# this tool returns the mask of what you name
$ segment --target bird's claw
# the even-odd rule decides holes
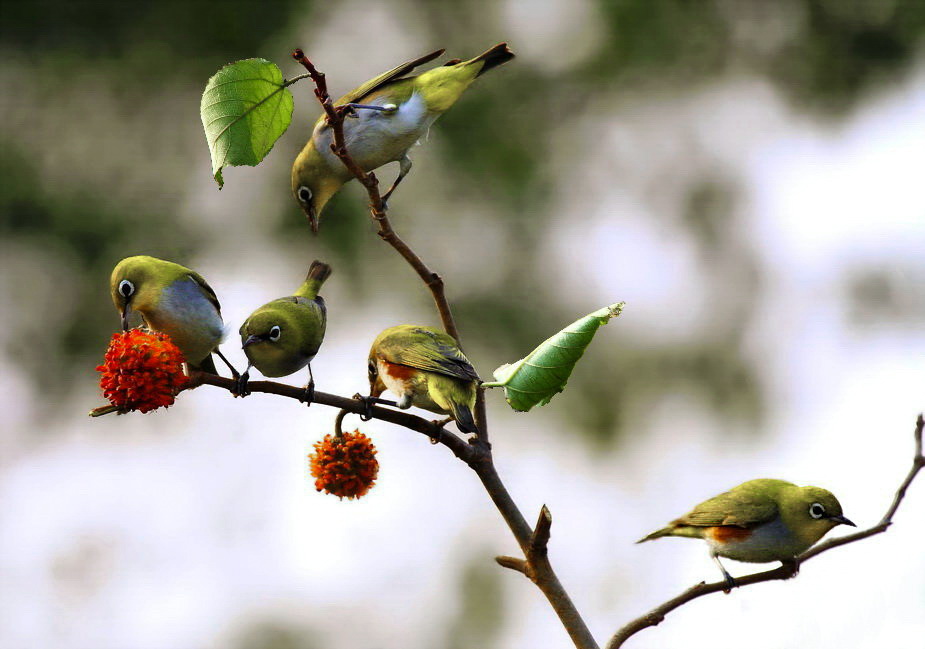
[[[248,388],[249,374],[246,370],[243,374],[236,374],[233,378],[232,394],[236,397],[245,397],[251,394],[250,390]]]
[[[379,403],[385,405],[395,407],[401,407],[394,401],[384,399],[370,395],[366,396],[356,393],[353,398],[359,400],[365,404],[365,411],[360,415],[362,421],[368,421],[373,418],[372,408],[375,403]]]
[[[299,402],[306,403],[308,407],[312,404],[314,400],[315,390],[313,381],[304,387],[303,392],[299,399]]]
[[[361,421],[366,422],[372,420],[373,397],[369,396],[365,396],[357,393],[352,397],[362,402],[364,406],[364,411],[359,414]]]
[[[431,444],[436,444],[441,443],[444,432],[444,428],[449,422],[453,421],[453,417],[448,417],[443,419],[437,420],[432,420],[431,423],[439,428],[436,436],[429,437]]]
[[[727,594],[731,593],[732,589],[738,587],[738,584],[734,577],[727,573],[725,576],[725,580],[726,586],[722,591]]]

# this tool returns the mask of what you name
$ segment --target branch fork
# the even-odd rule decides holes
[[[537,567],[547,558],[552,519],[551,513],[545,504],[541,508],[537,523],[527,545],[524,559],[508,556],[499,556],[495,558],[496,562],[503,567],[511,569],[521,573],[535,583],[540,577]]]

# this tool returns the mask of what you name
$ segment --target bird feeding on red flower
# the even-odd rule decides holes
[[[378,474],[379,467],[375,447],[369,437],[357,430],[352,433],[347,432],[340,437],[329,434],[322,440],[314,444],[315,452],[309,455],[311,476],[315,478],[316,490],[351,499],[362,497],[373,487]]]
[[[113,334],[102,365],[97,366],[97,371],[101,372],[100,385],[105,397],[121,412],[138,410],[144,413],[158,408],[171,406],[187,379],[183,369],[184,357],[167,334],[133,329],[125,332]]]

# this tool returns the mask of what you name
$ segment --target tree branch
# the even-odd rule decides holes
[[[779,568],[736,578],[737,586],[743,586],[775,580],[783,580],[795,577],[801,564],[818,555],[831,549],[885,532],[892,523],[892,519],[905,496],[907,490],[925,463],[923,455],[923,428],[925,428],[925,419],[919,414],[914,431],[915,451],[912,467],[896,492],[892,502],[880,522],[871,528],[824,542],[805,552],[791,562],[783,563]],[[729,589],[725,581],[721,581],[708,584],[701,582],[622,627],[612,637],[604,649],[618,649],[632,636],[643,629],[657,625],[662,622],[667,614],[685,604],[702,596]]]
[[[578,649],[599,649],[597,644],[552,568],[546,555],[546,547],[551,519],[548,510],[544,506],[536,534],[529,526],[500,479],[495,468],[489,442],[484,391],[480,386],[477,391],[474,417],[479,433],[472,444],[477,449],[467,460],[458,454],[478,475],[490,497],[513,533],[527,559],[525,565],[529,567],[529,577],[546,596]],[[334,106],[327,89],[325,78],[304,55],[301,49],[293,51],[293,58],[303,66],[316,84],[315,94],[321,104],[333,133],[332,151],[367,190],[371,215],[378,227],[378,235],[395,249],[412,267],[431,292],[444,329],[461,346],[461,340],[445,292],[442,278],[427,267],[421,259],[395,232],[387,216],[387,208],[380,195],[378,181],[374,173],[364,171],[349,154],[346,148],[343,125],[350,108],[343,106]]]
[[[475,461],[478,450],[459,436],[432,421],[402,411],[374,406],[369,411],[372,418],[391,423],[425,435],[433,442],[442,444],[447,447],[460,459],[468,463]],[[316,390],[312,402],[360,415],[366,415],[367,405],[359,399],[321,392]],[[290,398],[304,402],[305,389],[271,381],[250,381],[247,385],[249,392],[271,394]],[[234,394],[235,380],[209,373],[193,370],[185,390],[195,388],[201,385],[209,385],[225,389]]]

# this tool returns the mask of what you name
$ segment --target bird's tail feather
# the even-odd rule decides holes
[[[304,283],[296,293],[296,295],[310,299],[314,299],[317,295],[322,285],[328,278],[332,272],[331,266],[318,260],[314,260],[311,265]]]
[[[458,427],[462,432],[477,434],[479,433],[478,429],[475,424],[472,412],[468,405],[460,404],[454,404],[454,410],[453,415]]]
[[[485,62],[483,66],[476,76],[480,76],[489,70],[499,66],[515,57],[514,53],[508,48],[507,43],[500,43],[475,58],[470,62],[481,61]]]
[[[658,530],[647,535],[636,542],[637,544],[656,539],[663,537],[672,535],[673,528],[669,526]]]

